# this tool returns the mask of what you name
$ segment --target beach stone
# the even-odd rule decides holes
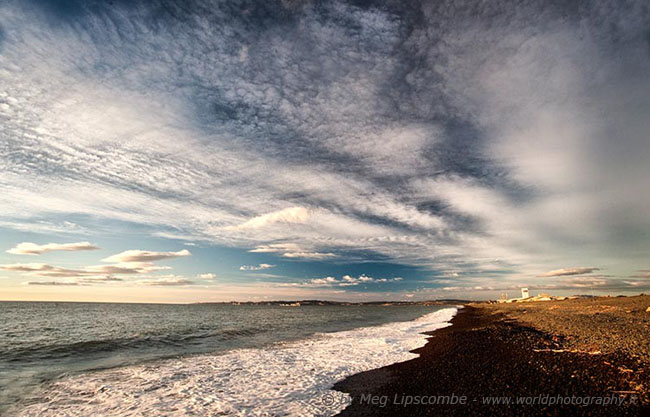
[[[646,312],[650,312],[650,307],[647,307],[646,310]]]

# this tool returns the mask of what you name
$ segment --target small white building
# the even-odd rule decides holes
[[[530,296],[528,288],[521,288],[521,298],[514,298],[510,299],[507,297],[507,293],[501,295],[499,300],[496,301],[499,303],[509,303],[532,302],[545,301],[562,300],[568,297],[558,297],[550,295],[546,293],[540,293],[536,296]]]
[[[500,303],[506,303],[521,302],[527,300],[528,300],[532,297],[530,297],[528,288],[522,288],[521,291],[521,298],[514,298],[510,299],[507,297],[507,293],[505,294],[501,294],[500,300],[497,301]]]

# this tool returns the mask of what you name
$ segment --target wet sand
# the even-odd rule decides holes
[[[351,394],[353,401],[339,416],[545,415],[650,415],[650,368],[648,346],[650,335],[650,312],[644,311],[650,304],[650,296],[575,300],[505,305],[471,304],[462,309],[452,322],[452,326],[433,332],[426,346],[416,351],[420,358],[351,376],[335,385],[334,389]],[[403,404],[420,400],[429,404]]]

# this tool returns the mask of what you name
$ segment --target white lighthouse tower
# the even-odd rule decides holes
[[[530,298],[529,297],[529,293],[528,288],[522,288],[521,291],[522,299]]]

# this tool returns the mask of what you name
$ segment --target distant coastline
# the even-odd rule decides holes
[[[473,303],[492,303],[494,300],[475,300],[465,299],[448,298],[444,299],[439,299],[415,301],[401,300],[386,300],[359,302],[347,301],[339,301],[322,299],[289,300],[247,301],[215,301],[181,302],[177,303],[167,302],[125,301],[94,301],[72,300],[0,300],[0,303],[57,303],[98,304],[123,304],[146,305],[252,305],[269,306],[295,303],[299,303],[302,306],[325,306],[329,305],[342,306],[348,305],[353,306],[367,305],[371,306],[382,305],[419,305],[423,306],[434,305],[463,305]],[[624,295],[598,296],[581,294],[577,294],[567,297],[572,298],[583,299],[625,297],[633,297],[637,295]]]
[[[316,300],[284,300],[262,301],[250,301],[206,302],[193,303],[202,305],[209,304],[222,305],[226,304],[233,305],[263,305],[267,306],[298,303],[302,306],[317,306],[334,305],[338,306],[353,305],[357,306],[364,305],[370,305],[374,306],[381,305],[420,305],[424,306],[433,305],[450,305],[465,304],[470,302],[469,300],[453,299],[443,299],[439,300],[415,301],[389,301],[352,302],[342,301]]]

